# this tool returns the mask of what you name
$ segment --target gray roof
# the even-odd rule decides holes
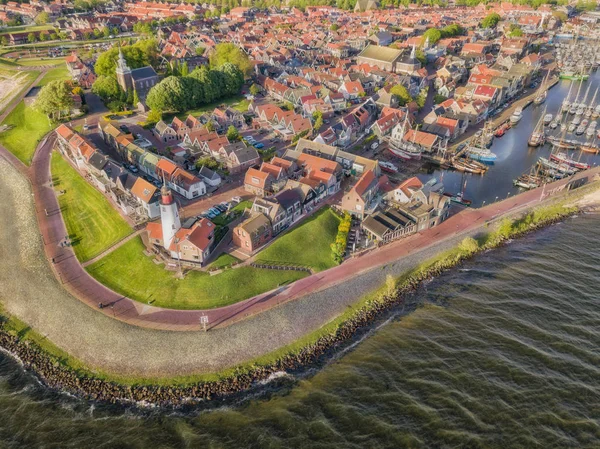
[[[202,166],[199,171],[199,175],[204,178],[210,180],[215,180],[213,181],[219,180],[221,179],[219,175],[218,174],[207,167],[206,166]]]
[[[134,69],[131,70],[132,79],[133,78],[135,80],[139,80],[151,78],[155,77],[157,78],[158,76],[153,67],[149,66],[148,66],[140,68]]]

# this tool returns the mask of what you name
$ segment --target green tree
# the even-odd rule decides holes
[[[61,80],[54,80],[43,86],[36,98],[34,105],[34,108],[50,117],[60,119],[61,113],[70,111],[73,104],[72,94],[68,82]]]
[[[137,106],[140,102],[139,95],[138,97],[137,91],[134,90],[133,93],[133,106]]]
[[[37,41],[37,37],[36,37],[35,33],[32,32],[28,34],[28,38],[27,39],[29,43],[33,43]]]
[[[128,66],[133,69],[151,65],[155,65],[158,59],[158,50],[156,41],[153,39],[139,41],[133,45],[123,46],[122,52]],[[116,64],[118,58],[119,48],[114,47],[99,55],[94,67],[97,75],[115,76]]]
[[[230,125],[226,133],[226,137],[227,137],[229,141],[234,141],[238,140],[240,136],[239,132],[235,126],[231,125]]]
[[[423,67],[424,66],[427,64],[427,59],[425,54],[422,48],[417,48],[415,52],[416,57],[419,61]]]
[[[323,125],[323,116],[322,112],[317,110],[312,115],[314,122],[313,128],[316,134],[318,132]]]
[[[257,96],[260,91],[260,86],[259,88],[256,84],[252,84],[254,85],[250,86],[250,94],[256,96]]]
[[[332,31],[336,31],[339,30],[340,26],[336,23],[334,23],[330,26],[330,30]]]
[[[49,14],[46,12],[41,12],[36,16],[34,20],[37,25],[43,25],[48,23],[49,19]]]
[[[519,26],[515,24],[511,24],[509,29],[508,36],[511,37],[521,37],[523,34],[522,30],[521,30],[520,26]]]
[[[394,86],[390,89],[390,93],[395,96],[398,100],[400,105],[404,106],[412,101],[412,98],[407,89],[402,85],[399,84]]]
[[[159,111],[154,110],[150,110],[148,113],[147,118],[147,123],[155,123],[159,122],[162,118],[162,113]]]
[[[421,40],[421,44],[425,43],[426,39],[429,38],[429,41],[430,45],[435,45],[442,37],[442,32],[439,30],[435,28],[429,28],[423,35]]]
[[[217,170],[220,166],[220,165],[218,161],[212,157],[203,157],[197,160],[195,165],[198,170],[202,167],[204,166],[212,170]]]
[[[151,109],[163,112],[175,112],[188,109],[189,102],[183,78],[171,76],[164,79],[150,90],[147,96],[146,103]]]
[[[50,39],[53,40],[58,40],[59,38],[58,34],[56,33],[51,33],[50,35]]]
[[[205,128],[210,132],[214,132],[215,130],[215,126],[213,122],[211,121],[210,121],[206,123]]]
[[[116,99],[120,97],[121,90],[119,85],[114,77],[108,76],[100,75],[96,80],[92,86],[92,92],[99,96],[106,102]]]
[[[111,34],[111,31],[109,27],[105,27],[102,29],[102,33],[104,38],[108,38]]]
[[[2,36],[0,40],[0,43],[4,46],[8,45],[9,42],[6,36]]]
[[[220,71],[223,75],[224,89],[223,94],[227,96],[238,94],[243,84],[244,80],[244,76],[241,70],[235,65],[231,63],[225,63],[220,67]]]
[[[492,13],[488,15],[483,19],[481,24],[482,28],[494,28],[498,23],[501,19],[500,15],[496,13]]]
[[[252,71],[252,65],[250,62],[246,53],[237,46],[232,43],[221,43],[216,45],[209,59],[211,68],[218,68],[227,63],[235,64],[242,72],[245,76],[249,76]]]

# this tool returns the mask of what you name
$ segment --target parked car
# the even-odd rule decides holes
[[[138,173],[139,171],[139,169],[134,165],[129,165],[129,170],[133,173]]]
[[[375,150],[376,149],[378,148],[379,144],[379,143],[380,142],[376,141],[371,145],[371,149]]]
[[[231,201],[237,204],[239,204],[241,201],[241,197],[237,196],[233,197],[232,197]]]
[[[258,149],[260,149],[264,148],[264,144],[259,142],[255,143],[254,142],[253,146]]]
[[[129,128],[125,125],[121,125],[120,124],[119,129],[122,131],[127,134],[129,134],[130,133]]]
[[[216,216],[221,214],[221,211],[218,209],[214,207],[210,208],[209,211],[213,213]]]
[[[227,208],[219,204],[214,206],[213,207],[221,212],[225,212],[227,209]]]

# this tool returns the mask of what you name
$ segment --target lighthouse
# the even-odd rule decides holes
[[[168,250],[177,232],[181,227],[181,225],[177,205],[174,200],[172,192],[164,183],[161,189],[161,196],[160,205],[163,247]]]

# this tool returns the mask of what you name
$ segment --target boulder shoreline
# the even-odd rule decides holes
[[[316,366],[340,349],[349,344],[383,318],[430,279],[458,266],[483,251],[505,245],[508,241],[560,221],[581,211],[580,207],[570,207],[551,216],[529,224],[525,229],[520,228],[507,235],[499,235],[492,241],[471,250],[460,250],[436,260],[424,269],[416,270],[392,288],[388,285],[378,296],[376,300],[370,300],[339,325],[334,333],[320,337],[313,343],[296,352],[283,356],[273,363],[265,366],[252,366],[242,372],[214,381],[201,382],[183,386],[174,385],[170,386],[145,384],[128,385],[87,375],[82,375],[53,355],[48,353],[33,341],[21,338],[6,327],[6,318],[0,325],[0,347],[20,361],[26,370],[33,372],[44,385],[54,390],[66,392],[84,399],[109,403],[141,404],[172,408],[218,399],[225,399],[248,391],[278,372],[297,373]]]

